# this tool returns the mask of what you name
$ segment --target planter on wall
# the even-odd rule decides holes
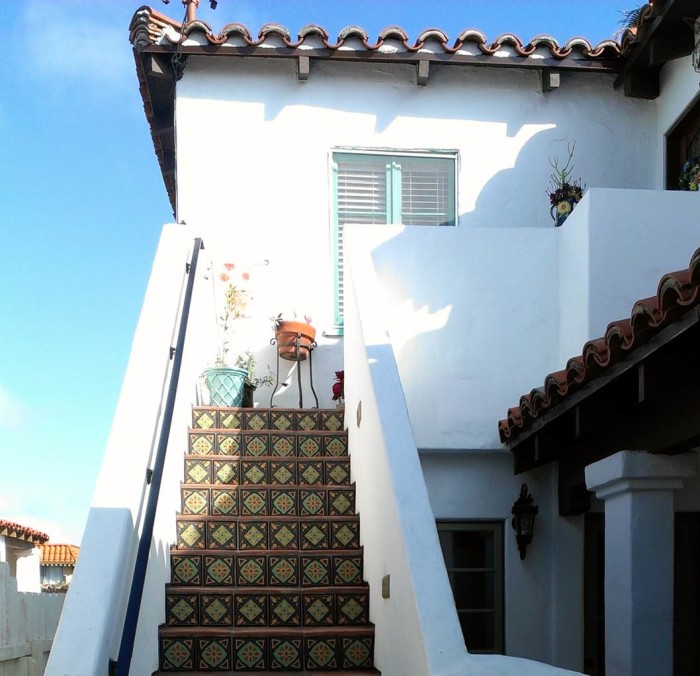
[[[206,385],[210,393],[211,405],[215,406],[236,407],[241,406],[243,397],[243,392],[245,380],[247,376],[247,371],[240,369],[221,366],[207,368],[203,373]]]
[[[314,327],[306,322],[281,320],[277,323],[275,331],[275,339],[278,353],[280,358],[292,361],[304,361],[308,356],[314,344],[316,331]]]
[[[551,206],[550,210],[550,214],[555,223],[555,227],[560,227],[565,221],[571,213],[574,207],[578,202],[570,197],[569,199],[561,200],[554,205]]]

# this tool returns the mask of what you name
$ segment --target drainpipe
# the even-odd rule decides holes
[[[196,20],[196,12],[200,2],[200,0],[182,0],[182,4],[186,6],[186,24]]]

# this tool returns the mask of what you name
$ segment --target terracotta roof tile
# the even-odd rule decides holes
[[[315,47],[314,43],[320,39],[320,48],[333,52],[349,48],[357,51],[380,52],[387,42],[398,42],[408,56],[425,48],[428,42],[446,54],[454,54],[470,46],[476,46],[481,54],[491,56],[508,47],[512,52],[512,56],[527,59],[539,48],[544,47],[554,59],[561,60],[572,57],[585,60],[614,59],[621,55],[621,46],[614,40],[605,40],[594,46],[584,38],[574,37],[561,46],[554,37],[540,34],[528,42],[524,42],[517,35],[510,33],[502,34],[490,42],[482,32],[472,29],[463,30],[451,45],[447,34],[435,27],[423,31],[413,43],[406,32],[398,26],[389,26],[380,31],[377,40],[373,42],[367,32],[360,26],[349,26],[341,30],[335,41],[331,40],[327,31],[319,25],[310,24],[302,28],[295,39],[286,27],[277,23],[265,24],[255,37],[245,25],[238,23],[228,23],[217,34],[205,21],[197,20],[183,25],[147,7],[141,7],[136,12],[130,25],[130,40],[136,49],[142,49],[150,45],[172,45],[181,44],[189,38],[196,39],[199,44],[203,40],[214,46],[222,45],[256,47],[267,46],[280,46],[292,50]],[[357,40],[354,47],[347,43]]]
[[[691,259],[688,268],[664,275],[659,281],[656,295],[634,303],[629,317],[610,323],[603,336],[586,342],[580,355],[571,358],[564,369],[547,375],[543,387],[535,389],[522,396],[518,405],[509,409],[507,416],[498,423],[501,442],[512,442],[539,417],[555,408],[558,403],[585,384],[589,383],[611,366],[620,361],[691,308],[700,305],[700,249],[696,249]]]
[[[46,533],[9,521],[0,519],[0,535],[14,538],[36,544],[44,543],[50,538]]]
[[[74,545],[46,543],[39,545],[41,552],[41,565],[54,565],[58,566],[67,565],[75,565],[79,554],[80,548]]]

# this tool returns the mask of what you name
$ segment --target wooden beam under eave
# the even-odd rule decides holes
[[[160,79],[172,80],[174,76],[173,69],[169,59],[166,56],[153,54],[144,54],[143,57],[144,70],[146,75],[153,78]]]
[[[560,87],[561,81],[561,76],[559,71],[550,69],[540,69],[540,80],[542,93],[548,93]]]
[[[660,78],[658,69],[646,69],[642,71],[630,71],[623,76],[623,90],[626,97],[652,100],[657,98],[660,94]]]
[[[689,30],[681,32],[657,37],[651,42],[649,52],[649,63],[653,66],[660,66],[671,60],[686,56],[692,53],[694,46],[694,33],[691,27],[687,29]]]
[[[417,86],[426,86],[428,82],[430,70],[430,62],[426,60],[419,60],[416,65],[417,79]]]
[[[296,60],[296,77],[298,81],[303,82],[308,81],[310,73],[310,57],[306,56],[298,56]]]

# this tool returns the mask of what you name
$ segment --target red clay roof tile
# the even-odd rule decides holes
[[[41,565],[54,565],[58,566],[75,565],[79,554],[80,548],[75,545],[46,543],[39,545],[41,552]]]
[[[9,521],[0,519],[0,535],[6,536],[36,544],[39,544],[47,541],[49,537],[46,533]]]
[[[688,268],[664,275],[659,281],[656,296],[636,301],[633,306],[629,317],[609,324],[604,336],[586,342],[580,356],[575,356],[568,361],[565,369],[550,374],[545,378],[544,387],[535,389],[521,397],[519,405],[508,410],[507,417],[498,422],[499,435],[502,442],[513,442],[540,416],[554,409],[558,403],[585,384],[590,382],[612,365],[622,360],[625,356],[645,343],[654,335],[693,307],[700,305],[700,248],[693,253]]]

